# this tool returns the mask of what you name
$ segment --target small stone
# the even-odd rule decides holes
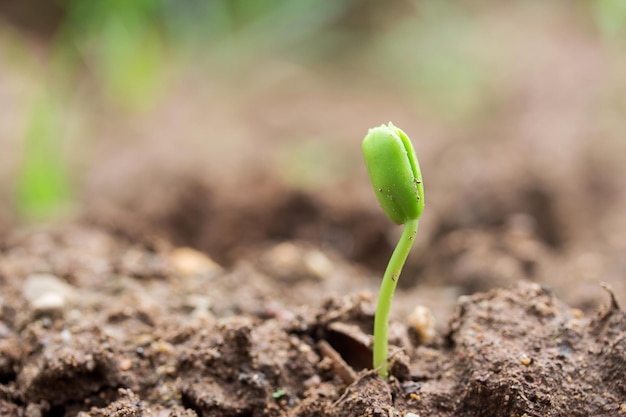
[[[576,319],[580,319],[584,318],[584,312],[581,310],[577,308],[571,308],[570,310],[570,314]]]
[[[292,270],[297,268],[299,264],[301,254],[296,245],[289,242],[283,242],[272,248],[268,254],[274,266],[278,269]]]
[[[156,368],[156,374],[162,376],[160,375],[174,376],[176,373],[177,369],[175,366],[171,365],[164,365]]]
[[[429,308],[418,304],[409,315],[407,319],[408,325],[415,330],[418,336],[420,343],[424,344],[429,342],[435,337],[435,320],[433,315]]]
[[[64,281],[53,275],[49,274],[32,274],[26,279],[22,288],[22,293],[24,297],[35,311],[46,312],[60,311],[66,308],[67,304],[76,298],[76,289]]]
[[[532,363],[532,359],[530,358],[525,354],[523,354],[521,359],[521,363],[526,366],[528,366]]]
[[[315,374],[303,382],[303,386],[308,389],[309,388],[316,387],[320,385],[321,383],[321,377],[317,374]]]
[[[122,371],[128,371],[132,366],[132,362],[130,359],[126,358],[125,358],[121,360],[118,365],[118,369]]]
[[[93,372],[96,366],[96,363],[92,354],[89,354],[85,355],[85,367],[89,372]]]
[[[308,272],[316,278],[323,279],[329,276],[333,269],[333,265],[332,263],[325,254],[318,250],[311,250],[306,253],[304,259],[305,265]]]
[[[405,394],[413,394],[421,390],[421,385],[419,382],[411,381],[407,381],[401,384],[401,386]]]
[[[153,343],[151,347],[157,352],[159,353],[168,355],[173,356],[175,353],[175,349],[173,345],[167,342],[162,340],[158,340]]]
[[[12,334],[11,328],[10,330],[3,321],[0,321],[0,339],[7,338]]]
[[[67,329],[65,329],[61,332],[60,336],[61,340],[65,343],[67,343],[71,341],[72,339],[72,333]]]
[[[48,312],[59,311],[63,310],[66,305],[66,301],[64,296],[58,293],[46,293],[43,294],[32,302],[31,301],[31,306],[35,311],[42,312]]]
[[[175,269],[180,275],[188,277],[191,276],[206,275],[214,273],[220,270],[221,268],[216,262],[203,253],[194,249],[187,247],[182,247],[174,250],[171,255],[171,261]]]
[[[24,415],[26,417],[41,417],[46,414],[47,414],[48,408],[47,404],[40,404],[30,403],[26,408]]]
[[[545,302],[541,301],[537,301],[533,303],[532,302],[532,306],[537,313],[542,317],[546,317],[552,314],[552,310],[550,306]]]

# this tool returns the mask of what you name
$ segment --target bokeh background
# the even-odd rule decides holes
[[[626,4],[623,0],[415,1],[223,0],[2,0],[0,10],[0,232],[34,224],[78,221],[104,225],[129,236],[156,235],[204,250],[224,265],[234,264],[256,245],[291,239],[306,241],[338,253],[377,274],[384,266],[399,232],[378,209],[361,160],[360,142],[369,127],[392,121],[412,136],[425,178],[427,203],[417,244],[406,272],[405,285],[447,285],[455,296],[531,278],[550,286],[569,303],[586,310],[607,298],[597,282],[606,281],[626,303]]]

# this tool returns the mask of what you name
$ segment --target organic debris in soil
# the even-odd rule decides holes
[[[546,288],[526,282],[511,290],[496,290],[461,298],[445,332],[423,346],[406,325],[392,321],[391,377],[387,382],[368,368],[374,302],[365,294],[323,299],[314,286],[325,288],[322,277],[312,278],[306,273],[293,280],[269,275],[271,268],[242,263],[226,271],[199,252],[172,248],[167,243],[137,244],[100,230],[75,226],[45,231],[20,231],[8,236],[0,246],[0,416],[185,416],[404,416],[408,415],[433,416],[626,416],[626,316],[615,299],[592,319],[560,302]],[[338,289],[363,278],[336,260]]]

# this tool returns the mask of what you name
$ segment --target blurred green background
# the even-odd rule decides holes
[[[623,173],[624,111],[626,104],[626,3],[620,0],[558,1],[522,0],[517,2],[424,0],[387,2],[347,0],[324,1],[182,0],[61,0],[56,2],[8,0],[0,5],[0,188],[2,192],[0,225],[71,217],[88,203],[98,206],[114,200],[127,188],[135,191],[147,185],[135,179],[150,172],[206,172],[206,176],[230,174],[215,183],[270,169],[285,183],[311,191],[363,178],[357,144],[368,127],[392,120],[424,144],[417,145],[429,166],[458,167],[460,172],[439,173],[442,192],[450,192],[480,160],[484,165],[474,179],[488,187],[495,176],[506,182],[519,175],[542,176],[545,170],[548,184],[566,179],[583,157],[590,166],[601,166],[609,188],[621,185],[614,177]],[[497,155],[511,155],[514,168],[497,166]]]

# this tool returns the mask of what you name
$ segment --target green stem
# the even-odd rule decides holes
[[[388,367],[387,363],[388,347],[388,325],[392,298],[402,269],[409,253],[416,235],[418,227],[418,219],[413,220],[409,220],[405,223],[402,235],[390,259],[382,280],[375,317],[374,330],[373,363],[374,369],[379,369],[379,374],[384,378],[388,378]]]

